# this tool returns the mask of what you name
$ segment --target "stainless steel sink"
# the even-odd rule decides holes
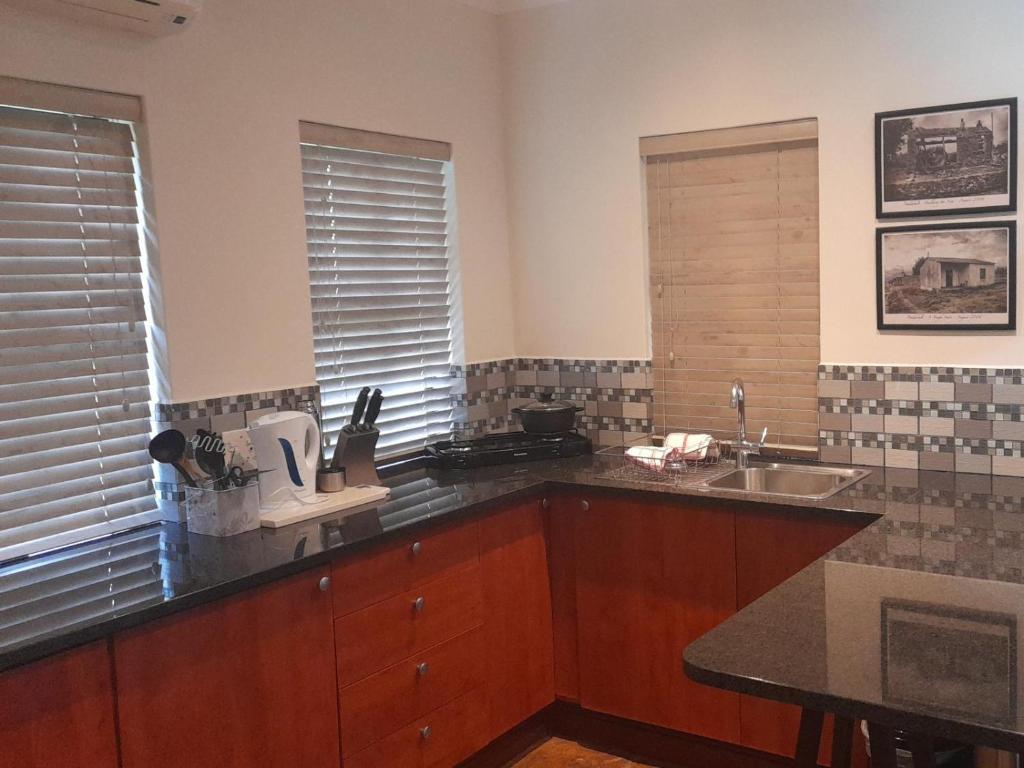
[[[762,495],[772,495],[813,499],[825,499],[870,475],[868,470],[824,467],[796,466],[781,464],[767,464],[732,470],[716,477],[698,483],[698,487]]]

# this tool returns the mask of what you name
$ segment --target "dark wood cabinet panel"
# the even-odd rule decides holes
[[[484,628],[487,657],[485,689],[488,695],[490,721],[489,734],[492,739],[512,728],[554,700],[554,670],[551,597],[544,523],[540,499],[502,509],[480,521],[480,562],[485,605]]]
[[[58,655],[36,663],[0,674],[0,768],[114,768],[118,765],[111,666],[108,645],[105,641]]]
[[[472,566],[477,563],[477,525],[473,522],[446,526],[427,532],[402,537],[381,547],[377,547],[354,557],[342,559],[333,568],[335,616],[343,616],[435,580]]]
[[[546,516],[548,535],[548,552],[552,608],[555,693],[560,699],[579,702],[579,680],[577,614],[575,512],[579,505],[579,499],[566,496],[553,496],[549,500]]]
[[[580,702],[586,708],[711,738],[739,741],[739,696],[691,682],[682,672],[682,651],[692,641],[736,611],[736,580],[733,514],[725,508],[707,508],[694,503],[676,504],[641,502],[624,498],[596,497],[576,517]]]
[[[117,635],[114,644],[123,768],[248,768],[255,765],[278,766],[301,765],[305,768],[336,768],[339,764],[338,716],[331,595],[319,588],[320,579],[329,573],[325,567]]]
[[[736,512],[736,539],[738,608],[746,606],[789,578],[865,527],[869,521],[852,518],[830,518],[819,513],[790,510],[781,512],[759,509]],[[749,696],[742,696],[740,704],[741,739],[745,746],[790,757],[794,755],[800,718],[800,709],[794,706]],[[832,725],[830,716],[826,722],[819,762],[826,766],[830,758],[828,747],[831,741]],[[855,735],[854,755],[863,764],[864,750],[859,731]]]
[[[338,678],[338,687],[345,687],[425,650],[479,626],[484,618],[480,568],[475,564],[467,570],[449,575],[338,619],[335,623]]]

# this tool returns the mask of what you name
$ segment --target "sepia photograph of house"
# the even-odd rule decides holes
[[[1016,99],[876,114],[877,212],[880,218],[888,217],[988,211],[1015,210],[1015,141]]]
[[[974,329],[1013,326],[1015,310],[1015,222],[970,223],[878,229],[878,328],[932,328],[953,329],[959,327]]]

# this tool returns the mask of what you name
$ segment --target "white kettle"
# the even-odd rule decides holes
[[[262,509],[278,508],[282,503],[312,500],[316,493],[316,474],[320,451],[320,431],[315,420],[310,414],[293,411],[283,411],[259,417],[250,425],[249,431],[259,471],[259,486]]]

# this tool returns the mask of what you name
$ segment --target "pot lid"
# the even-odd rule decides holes
[[[575,410],[575,404],[571,402],[563,400],[553,400],[553,393],[541,393],[538,400],[522,407],[521,410],[525,411],[542,413],[553,412],[562,412],[566,410]]]

